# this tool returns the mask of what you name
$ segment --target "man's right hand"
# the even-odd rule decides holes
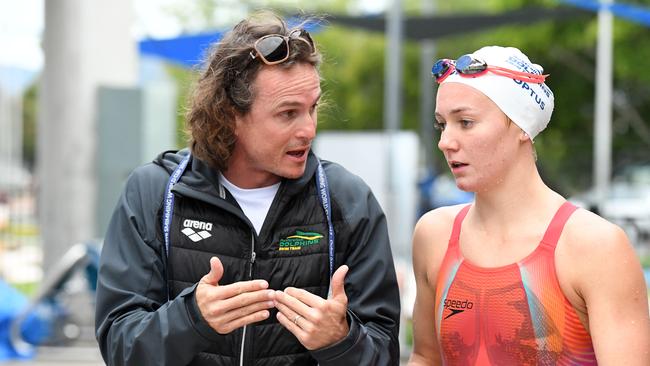
[[[223,275],[224,270],[221,261],[216,257],[211,257],[210,262],[210,272],[201,278],[196,288],[195,293],[196,302],[203,317],[214,330],[221,334],[227,334],[246,325],[267,319],[270,315],[268,309],[274,307],[274,298],[275,294],[273,290],[268,290],[268,282],[264,280],[257,280],[238,282],[229,285],[221,286],[217,284]]]

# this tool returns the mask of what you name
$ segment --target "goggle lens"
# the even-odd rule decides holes
[[[445,78],[453,71],[454,67],[454,61],[447,59],[441,59],[434,63],[431,71],[433,76],[437,81],[441,82]]]
[[[267,35],[262,37],[255,42],[254,47],[255,54],[251,50],[251,58],[256,58],[258,55],[264,63],[268,65],[278,64],[288,59],[290,50],[289,45],[289,40],[292,39],[303,41],[308,45],[314,54],[315,50],[313,40],[307,31],[303,29],[295,29],[289,33],[289,36],[274,34]]]
[[[288,42],[283,37],[276,35],[268,35],[259,39],[254,46],[258,56],[266,63],[275,63],[283,61],[288,57],[289,53]]]
[[[480,73],[488,69],[488,65],[484,61],[474,58],[469,55],[462,55],[456,62],[456,69],[459,73],[469,75]]]

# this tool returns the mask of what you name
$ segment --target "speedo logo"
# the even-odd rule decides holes
[[[319,233],[314,232],[310,232],[296,231],[295,235],[292,235],[280,240],[279,247],[279,251],[295,251],[300,250],[304,247],[307,247],[318,244],[323,237],[323,235]]]
[[[187,219],[183,221],[183,225],[184,229],[180,231],[195,243],[201,240],[206,239],[212,236],[210,232],[212,229],[213,224],[208,222],[204,222],[196,220]]]
[[[450,318],[450,317],[471,309],[473,308],[473,302],[467,300],[444,299],[444,309],[451,311],[444,319]]]

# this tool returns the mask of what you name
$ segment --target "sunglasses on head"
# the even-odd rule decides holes
[[[315,46],[311,37],[307,31],[303,29],[295,29],[288,34],[288,36],[277,34],[271,34],[263,36],[257,40],[249,54],[252,60],[258,58],[267,65],[273,65],[281,63],[287,60],[290,55],[290,51],[289,40],[298,40],[306,43],[310,48],[313,54],[315,51]]]
[[[432,75],[438,83],[442,83],[447,77],[455,71],[462,77],[477,77],[489,72],[521,81],[542,84],[548,75],[544,75],[514,70],[497,66],[489,66],[485,61],[468,54],[462,56],[456,60],[446,59],[440,59],[433,64],[432,71]]]

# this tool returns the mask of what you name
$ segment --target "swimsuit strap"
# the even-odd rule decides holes
[[[456,216],[453,225],[452,233],[451,234],[449,244],[452,245],[458,245],[460,232],[462,223],[468,212],[472,204],[468,204],[461,209]]]
[[[549,225],[541,242],[553,248],[555,248],[565,225],[569,218],[578,208],[574,205],[567,200],[557,211]]]

